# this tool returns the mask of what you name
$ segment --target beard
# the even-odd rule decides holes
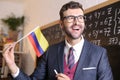
[[[67,36],[68,37],[72,39],[79,39],[81,36],[84,30],[84,26],[75,24],[73,24],[70,28],[75,30],[73,31],[79,31],[76,33],[71,32],[69,28],[64,25],[63,30]],[[78,26],[79,28],[78,29],[74,29],[74,26]]]

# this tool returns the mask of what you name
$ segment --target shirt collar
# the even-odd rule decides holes
[[[79,43],[75,44],[77,45],[71,46],[67,41],[66,39],[65,42],[66,45],[64,49],[65,59],[67,63],[68,52],[70,47],[73,47],[74,49],[73,53],[75,58],[75,63],[78,61],[81,54],[82,48],[83,48],[84,40],[83,35],[82,38]]]
[[[80,47],[83,46],[84,40],[83,36],[81,36],[81,39],[79,43],[74,45],[75,46],[71,46],[67,41],[68,40],[65,40],[66,48],[69,49],[71,47],[73,47],[76,52],[77,49],[78,51]],[[82,45],[81,46],[81,44],[82,44]]]

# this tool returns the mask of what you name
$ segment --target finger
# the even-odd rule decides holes
[[[63,78],[66,76],[64,74],[60,73],[55,76]]]
[[[10,51],[14,51],[14,50],[16,43],[14,42],[11,46]]]
[[[57,80],[66,80],[62,77],[58,77]]]
[[[60,73],[57,75],[57,79],[64,80],[70,80],[70,78],[66,75],[62,73]]]
[[[5,45],[3,51],[5,51],[10,47],[10,43],[9,45]]]
[[[7,52],[11,51],[11,46],[9,46],[3,50],[3,54]]]
[[[62,73],[60,73],[57,75],[62,77],[63,76],[64,78],[64,74]]]
[[[7,51],[11,51],[12,49],[13,48],[14,48],[16,44],[14,43],[10,43],[12,44],[7,44],[4,46],[3,53]]]

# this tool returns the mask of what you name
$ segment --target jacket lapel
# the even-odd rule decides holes
[[[76,68],[76,73],[75,71],[74,79],[72,80],[78,80],[76,79],[80,80],[80,78],[78,78],[80,75],[82,70],[82,66],[85,60],[88,55],[87,55],[89,51],[90,46],[88,42],[85,40],[81,54],[80,58],[79,59],[78,64]],[[81,76],[82,78],[82,75]]]
[[[60,73],[63,73],[64,65],[64,50],[65,42],[62,42],[60,46],[58,46],[58,62]]]

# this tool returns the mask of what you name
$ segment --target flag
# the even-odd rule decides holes
[[[28,35],[28,38],[32,45],[34,49],[34,51],[35,51],[37,56],[40,57],[47,49],[49,45],[48,42],[42,33],[40,29],[41,28],[38,28],[36,29]]]

